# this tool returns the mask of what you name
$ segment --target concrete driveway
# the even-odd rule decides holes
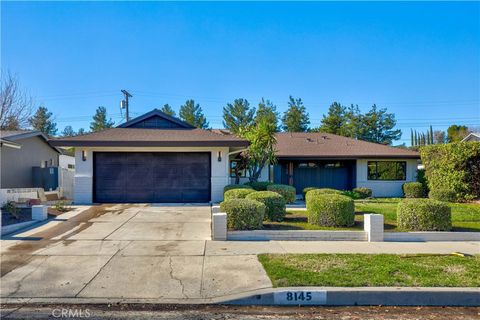
[[[272,286],[254,253],[221,255],[223,248],[215,250],[206,250],[207,242],[210,238],[210,206],[180,205],[176,206],[124,205],[103,205],[64,214],[65,221],[53,221],[41,227],[3,239],[1,248],[2,260],[1,298],[36,298],[113,299],[153,299],[166,302],[180,299],[201,300],[235,294]]]

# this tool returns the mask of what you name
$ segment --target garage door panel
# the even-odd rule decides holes
[[[111,152],[99,152],[94,154],[95,175],[94,179],[95,191],[95,201],[100,202],[210,202],[210,153],[168,153],[138,152],[127,153]]]

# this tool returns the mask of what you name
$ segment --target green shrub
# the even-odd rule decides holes
[[[424,190],[423,185],[419,182],[408,182],[403,184],[402,188],[404,193],[405,198],[423,198],[424,196]]]
[[[318,193],[314,190],[307,193],[307,200],[306,204],[308,215],[308,223],[318,225],[332,227],[346,227],[354,225],[355,212],[353,199],[343,195],[335,194]]]
[[[436,190],[431,190],[429,193],[429,198],[436,200],[450,202],[455,202],[457,199],[457,195],[453,191],[445,189],[434,189]]]
[[[454,143],[431,145],[420,148],[421,159],[424,166],[429,189],[432,190],[445,189],[453,191],[459,199],[471,199],[480,197],[480,179],[477,178],[480,176],[480,142],[459,142]]]
[[[316,188],[312,190],[309,190],[305,195],[305,200],[308,201],[308,195],[312,194],[313,195],[330,194],[345,195],[345,192],[339,190],[327,188]]]
[[[228,185],[224,187],[224,193],[230,190],[239,189],[253,189],[249,186],[247,185]]]
[[[20,217],[20,210],[17,206],[16,202],[12,201],[9,201],[4,205],[3,210],[4,210],[9,214],[15,218],[15,219],[19,219]]]
[[[293,186],[278,184],[273,184],[268,186],[267,185],[267,190],[275,192],[279,194],[284,198],[287,203],[291,203],[295,202],[296,198],[296,190]]]
[[[312,190],[315,190],[319,188],[316,187],[307,187],[302,190],[303,199],[306,200],[306,193]]]
[[[284,198],[279,194],[275,192],[269,191],[259,191],[248,194],[245,199],[253,200],[261,202],[266,206],[265,215],[265,219],[272,221],[281,221],[284,219],[286,212],[286,202]]]
[[[245,185],[249,186],[255,190],[256,191],[266,191],[268,186],[274,184],[268,181],[258,181],[256,182],[248,182],[243,185]]]
[[[451,209],[448,204],[436,200],[426,199],[405,199],[398,204],[397,211],[397,223],[399,228],[408,231],[450,231],[452,226],[451,217]]]
[[[244,199],[249,194],[255,192],[255,190],[248,188],[243,188],[239,189],[233,189],[229,190],[224,193],[224,201],[230,200],[233,199]]]
[[[422,184],[424,190],[424,194],[427,195],[429,193],[429,189],[427,180],[426,176],[425,169],[418,169],[417,172],[416,180]]]
[[[357,187],[352,190],[356,195],[357,193],[357,199],[363,199],[368,198],[372,196],[372,191],[370,188],[362,187]]]
[[[245,199],[231,199],[221,203],[220,207],[222,211],[227,213],[227,226],[229,229],[240,230],[257,229],[261,229],[263,225],[263,221],[265,213],[265,205],[262,203],[257,201]]]

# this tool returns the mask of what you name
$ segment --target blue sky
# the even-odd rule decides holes
[[[55,3],[1,2],[1,67],[17,75],[39,104],[44,105],[54,113],[60,130],[69,125],[87,128],[96,106],[105,106],[116,123],[121,122],[119,104],[122,97],[120,89],[128,89],[133,95],[131,109],[135,116],[169,102],[176,110],[187,99],[192,98],[200,103],[212,127],[222,127],[222,107],[235,98],[244,97],[255,105],[262,96],[272,100],[281,112],[285,111],[289,94],[303,99],[310,115],[312,126],[317,126],[332,101],[348,104],[358,104],[364,112],[374,103],[395,113],[403,133],[402,142],[409,143],[410,129],[425,130],[431,123],[435,129],[444,129],[452,123],[480,126],[480,3],[440,3],[320,2],[291,3],[283,2],[254,3],[184,2],[65,2]]]

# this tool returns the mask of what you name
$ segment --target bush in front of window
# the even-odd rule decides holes
[[[285,199],[286,203],[291,203],[295,202],[296,198],[296,190],[293,186],[278,184],[272,184],[267,186],[267,190],[275,192],[279,194]]]
[[[451,214],[451,209],[449,205],[440,201],[429,199],[405,199],[398,204],[397,211],[397,223],[399,228],[406,231],[448,231],[452,229]]]
[[[240,189],[235,189],[227,190],[224,194],[224,201],[230,200],[233,199],[244,199],[248,195],[251,193],[255,192],[255,190],[246,188],[242,188]]]
[[[246,199],[232,199],[222,202],[220,205],[221,211],[227,213],[227,226],[229,229],[238,230],[261,229],[263,225],[263,223],[265,212],[265,205],[262,203],[257,201]]]
[[[402,187],[404,194],[405,198],[423,198],[424,196],[424,190],[423,185],[419,182],[407,182],[402,185]]]
[[[253,189],[249,186],[245,185],[228,185],[224,187],[224,193],[230,190],[237,189]]]
[[[255,190],[258,191],[266,191],[268,186],[273,184],[272,182],[266,181],[258,181],[254,182],[248,182],[243,185],[245,185],[249,186]]]
[[[281,221],[284,219],[286,212],[286,202],[284,198],[279,194],[275,192],[269,191],[257,191],[247,195],[246,199],[258,201],[262,203],[266,206],[265,219],[272,221]]]
[[[457,196],[455,192],[447,189],[434,189],[429,192],[429,198],[436,200],[448,202],[454,202],[457,200]]]
[[[363,199],[368,198],[372,196],[372,189],[364,187],[357,187],[352,190],[356,197],[356,199]]]
[[[308,223],[316,225],[330,227],[348,227],[354,225],[355,211],[353,199],[343,195],[335,194],[316,193],[316,189],[307,193],[307,200],[306,204],[308,215]]]

